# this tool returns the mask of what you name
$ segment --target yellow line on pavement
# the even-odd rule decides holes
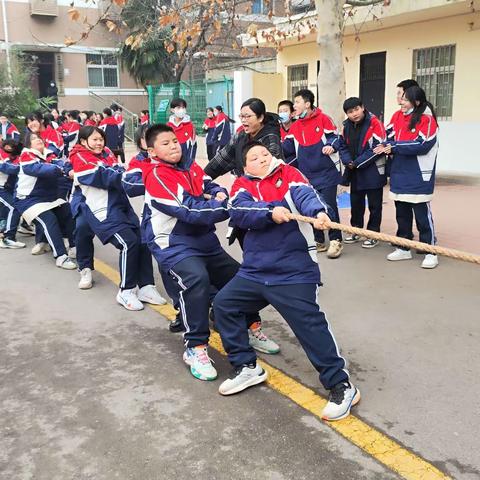
[[[370,455],[389,469],[399,474],[402,478],[410,480],[445,480],[450,478],[428,462],[384,434],[353,415],[351,415],[344,420],[324,423]],[[326,399],[313,390],[303,385],[286,374],[263,360],[259,360],[260,365],[268,372],[267,384],[272,388],[315,416],[321,419],[321,413],[326,403]],[[113,282],[118,284],[120,279],[117,271],[100,260],[95,259],[95,269]],[[171,304],[162,306],[148,305],[153,309],[171,321],[175,318],[176,312]],[[209,345],[222,354],[226,355],[219,334],[211,331]]]

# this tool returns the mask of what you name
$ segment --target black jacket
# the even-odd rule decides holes
[[[234,135],[228,144],[220,150],[216,154],[204,169],[205,173],[213,179],[232,171],[238,175],[243,175],[243,169],[242,152],[245,145],[250,141],[259,141],[268,149],[273,156],[280,159],[284,158],[281,144],[280,129],[278,121],[272,114],[267,114],[267,119],[263,128],[252,138],[248,134],[243,131]]]

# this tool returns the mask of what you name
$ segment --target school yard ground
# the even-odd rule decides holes
[[[354,419],[334,430],[315,416],[315,398],[304,387],[324,396],[316,374],[284,322],[271,307],[262,312],[266,332],[282,346],[280,355],[260,357],[279,370],[272,385],[256,387],[226,399],[217,393],[219,382],[195,381],[181,360],[183,348],[180,334],[169,333],[167,317],[148,307],[142,312],[128,312],[116,304],[112,270],[117,268],[117,251],[97,244],[95,286],[90,292],[77,290],[78,273],[56,269],[50,256],[32,257],[29,253],[33,240],[27,239],[27,250],[0,251],[0,378],[0,478],[8,480],[96,480],[129,479],[142,480],[202,478],[215,479],[366,479],[370,480],[450,478],[472,480],[480,478],[480,439],[477,428],[480,423],[479,345],[480,333],[480,267],[443,258],[435,271],[421,270],[420,258],[393,264],[384,259],[392,247],[384,244],[368,251],[358,244],[346,246],[342,257],[334,261],[319,255],[324,285],[319,296],[355,381],[362,393],[362,402],[353,409]],[[480,254],[480,185],[440,181],[433,204],[439,244]],[[392,202],[386,199],[383,232],[395,233]],[[212,349],[220,380],[226,377],[230,368],[224,356]],[[362,450],[352,443],[367,436],[373,440]],[[372,428],[359,436],[354,431],[363,421]],[[222,223],[217,230],[224,246],[225,227]],[[400,474],[385,464],[404,466]],[[240,260],[238,247],[227,250]],[[348,210],[341,211],[344,223],[348,221]]]

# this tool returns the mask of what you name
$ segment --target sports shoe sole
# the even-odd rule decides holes
[[[397,258],[392,259],[387,257],[387,260],[390,261],[396,262],[399,261],[411,260],[412,258],[413,257]]]
[[[142,308],[132,308],[127,305],[127,304],[120,300],[119,300],[117,296],[116,299],[117,303],[126,309],[130,311],[140,311],[144,309],[142,304]]]
[[[193,376],[197,379],[204,381],[214,381],[218,377],[218,373],[213,377],[207,377],[203,375],[195,369],[193,367],[185,356],[183,356],[183,360],[186,364],[186,365],[190,367],[190,371]]]
[[[423,265],[422,263],[421,268],[426,269],[433,269],[437,267],[438,267],[438,263],[434,265]]]
[[[274,351],[263,348],[260,346],[250,344],[250,346],[256,350],[257,351],[266,354],[270,354],[272,355],[277,354],[280,352],[280,348]]]
[[[266,381],[268,377],[268,373],[263,369],[263,373],[257,376],[252,378],[245,382],[225,392],[219,391],[220,394],[226,396],[235,394],[253,386],[257,385]]]
[[[163,301],[161,302],[155,302],[150,299],[148,299],[144,297],[138,296],[138,299],[142,302],[147,303],[153,305],[163,305],[167,304],[167,300],[163,299]]]
[[[2,244],[0,244],[0,248],[5,249],[20,249],[25,248],[25,245],[21,246],[14,246]]]
[[[362,244],[362,248],[369,249],[374,248],[379,245],[378,244],[377,242],[376,244],[370,245],[366,245]]]
[[[322,419],[328,421],[337,421],[347,417],[350,413],[351,408],[357,404],[358,404],[361,399],[361,395],[359,390],[356,387],[356,391],[354,396],[348,407],[345,412],[340,415],[336,417],[329,418],[322,415]]]

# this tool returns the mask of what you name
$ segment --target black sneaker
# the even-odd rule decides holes
[[[178,312],[174,321],[170,323],[169,328],[169,330],[173,333],[184,332],[185,328],[182,317],[181,312]]]
[[[339,420],[348,416],[350,412],[351,407],[357,404],[361,400],[360,392],[354,385],[349,382],[341,382],[336,385],[330,390],[328,402],[323,411],[322,412],[322,419],[332,421]]]

